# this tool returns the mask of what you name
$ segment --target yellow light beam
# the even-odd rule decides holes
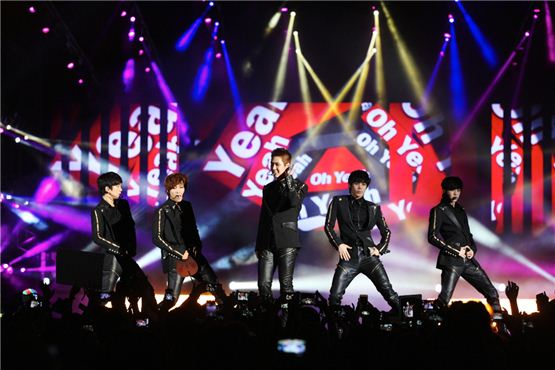
[[[272,97],[272,101],[277,101],[281,98],[286,75],[287,65],[288,56],[291,42],[292,31],[295,19],[296,14],[295,12],[291,12],[287,31],[286,38],[281,54],[280,61],[276,78],[274,85],[274,89]]]
[[[307,128],[311,127],[314,122],[314,116],[311,104],[312,100],[309,87],[305,69],[299,57],[296,58],[299,77],[299,81],[303,103],[303,107],[305,114],[307,117]],[[293,32],[293,33],[296,50],[301,50],[300,43],[297,30]]]
[[[264,37],[268,36],[275,28],[279,21],[281,17],[281,11],[277,11],[272,17],[268,23],[265,30],[264,35]]]
[[[389,30],[393,36],[397,50],[406,73],[413,93],[416,100],[419,101],[423,94],[424,90],[424,86],[421,75],[416,67],[416,63],[409,51],[396,26],[394,21],[387,8],[384,1],[380,1],[383,10],[386,17],[386,22]]]
[[[366,84],[370,66],[370,61],[373,56],[376,52],[376,49],[374,47],[376,40],[377,33],[373,32],[365,60],[362,65],[362,67],[360,75],[354,95],[348,121],[351,125],[358,118],[360,114],[360,108],[365,86]]]
[[[385,78],[383,56],[382,49],[381,36],[381,32],[379,20],[379,11],[375,9],[374,13],[374,17],[375,31],[377,35],[376,42],[377,55],[376,57],[375,80],[375,86],[377,94],[377,102],[380,106],[384,106],[386,103],[386,91]]]

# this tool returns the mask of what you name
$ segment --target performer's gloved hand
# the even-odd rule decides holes
[[[189,257],[189,252],[186,250],[183,255],[181,259],[183,260],[187,260]]]
[[[292,175],[287,175],[285,179],[287,187],[289,191],[293,191],[294,190],[293,185],[293,179]]]
[[[467,250],[467,246],[463,247],[461,247],[458,253],[458,254],[461,258],[466,259]]]

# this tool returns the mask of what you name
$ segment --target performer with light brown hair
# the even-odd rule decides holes
[[[180,173],[174,173],[166,177],[164,184],[169,199],[157,209],[154,216],[153,229],[153,243],[161,249],[161,254],[163,271],[167,274],[167,287],[164,299],[160,304],[160,309],[166,311],[175,305],[180,293],[184,277],[178,273],[177,266],[178,261],[184,261],[193,257],[198,265],[198,270],[192,277],[199,282],[193,289],[189,298],[196,300],[201,293],[205,291],[212,292],[220,302],[226,296],[216,275],[206,259],[201,253],[202,243],[199,235],[195,217],[191,203],[183,199],[188,183],[188,177]]]

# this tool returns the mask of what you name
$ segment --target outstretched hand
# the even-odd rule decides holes
[[[510,281],[509,280],[505,289],[505,293],[507,297],[510,301],[514,301],[517,299],[519,291],[519,286],[514,282]]]

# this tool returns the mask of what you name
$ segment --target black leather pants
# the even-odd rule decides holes
[[[105,254],[103,263],[102,280],[102,284],[101,293],[110,294],[114,292],[116,284],[123,271],[122,267],[117,260],[115,256],[110,254]]]
[[[226,295],[221,286],[218,282],[218,278],[205,257],[199,253],[195,259],[198,265],[198,272],[192,277],[199,282],[193,289],[190,295],[192,297],[196,296],[196,299],[202,293],[206,291],[212,292],[219,298],[220,295]],[[166,294],[164,300],[173,301],[174,304],[180,294],[182,285],[184,278],[178,274],[176,268],[174,267],[167,273],[167,285]]]
[[[264,300],[272,299],[272,290],[271,290],[273,275],[277,267],[280,286],[280,294],[285,297],[294,293],[293,284],[294,265],[298,252],[298,248],[283,248],[275,251],[267,250],[260,250],[258,253],[258,287],[260,296]]]
[[[491,282],[488,276],[478,263],[475,263],[471,260],[465,260],[465,264],[461,266],[453,266],[442,269],[441,280],[441,291],[438,297],[439,304],[443,306],[447,306],[451,298],[459,278],[462,277],[467,281],[479,292],[486,298],[488,303],[492,306],[494,313],[500,313],[502,312],[499,300],[499,296],[498,292]]]
[[[361,248],[357,248],[351,251],[351,259],[348,261],[340,260],[335,271],[330,292],[329,302],[331,306],[339,306],[347,287],[358,274],[362,273],[370,279],[378,291],[392,308],[399,309],[399,299],[398,295],[393,289],[383,265],[378,257],[374,256],[365,256]]]

